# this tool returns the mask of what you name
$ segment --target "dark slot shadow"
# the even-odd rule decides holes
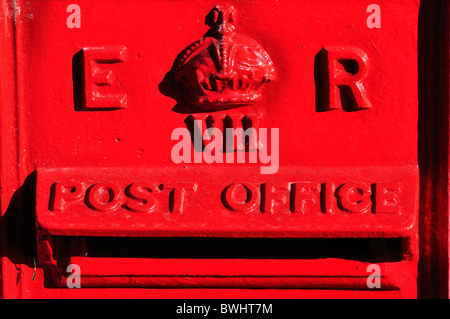
[[[84,237],[85,245],[81,250],[74,247],[71,254],[75,256],[100,257],[145,258],[175,258],[216,259],[302,259],[339,258],[367,262],[393,262],[403,260],[403,238],[397,238],[197,238],[193,237],[183,238],[163,238],[159,237],[151,238],[89,237]]]
[[[327,107],[329,104],[329,76],[327,68],[327,61],[328,59],[326,49],[322,49],[315,55],[314,66],[315,94],[315,102],[316,112],[323,112],[328,111]]]
[[[12,262],[16,264],[24,264],[32,268],[34,267],[34,261],[37,257],[36,246],[36,222],[35,209],[36,187],[36,172],[32,172],[26,179],[21,187],[13,194],[8,207],[5,213],[0,220],[0,228],[1,240],[5,242],[1,247],[0,256],[6,257]]]
[[[84,51],[80,50],[73,56],[72,61],[72,73],[73,89],[73,93],[74,111],[85,111],[84,107],[86,103],[84,92],[85,79],[84,68],[84,57],[83,52]]]

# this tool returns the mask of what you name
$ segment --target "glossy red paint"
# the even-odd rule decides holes
[[[152,236],[177,237],[181,234],[195,236],[228,237],[401,237],[413,236],[417,225],[418,173],[412,168],[360,168],[352,172],[340,169],[309,170],[305,168],[282,168],[274,175],[261,175],[258,168],[234,169],[232,176],[226,167],[213,171],[223,177],[212,185],[209,180],[202,180],[197,176],[207,176],[210,170],[205,166],[195,169],[129,169],[125,168],[41,169],[37,170],[36,219],[43,233],[60,236],[115,236],[119,227],[121,236]],[[326,196],[327,188],[333,187],[335,191]],[[341,223],[349,219],[352,223]],[[181,175],[183,183],[179,183]]]
[[[237,11],[232,5],[225,6],[215,6],[205,18],[205,22],[210,28],[204,37],[187,47],[179,56],[174,64],[174,71],[175,79],[185,85],[180,102],[184,102],[191,111],[211,112],[226,108],[255,103],[263,99],[261,91],[263,84],[274,81],[276,77],[276,72],[270,57],[260,45],[251,39],[235,32],[235,25],[237,18]]]
[[[125,47],[102,47],[98,48],[83,48],[84,74],[84,90],[85,94],[82,106],[85,110],[94,110],[115,109],[126,108],[127,102],[127,97],[125,93],[114,92],[121,89],[116,88],[118,85],[115,74],[109,67],[112,64],[125,62],[127,58],[127,51]],[[105,91],[104,87],[108,88]]]
[[[0,42],[1,70],[1,165],[2,297],[7,298],[318,298],[409,298],[435,296],[438,289],[424,286],[419,270],[436,268],[434,260],[448,259],[446,235],[435,235],[448,231],[448,210],[441,204],[435,217],[433,190],[449,181],[433,181],[435,155],[443,150],[442,141],[432,147],[425,141],[444,106],[440,98],[433,113],[427,113],[422,104],[433,99],[425,89],[437,80],[432,72],[425,84],[418,74],[431,54],[422,38],[430,12],[449,11],[439,0],[420,5],[417,0],[380,0],[382,28],[368,28],[366,7],[372,2],[355,0],[327,1],[233,1],[232,7],[211,1],[79,1],[81,28],[69,28],[67,22],[69,1],[17,1],[3,4]],[[234,162],[208,163],[203,153],[212,142],[210,129],[220,130],[253,128],[257,133],[239,141],[223,155],[232,154]],[[173,158],[174,130],[183,128],[192,135],[190,162],[178,162]],[[66,283],[69,263],[80,265],[82,289],[68,289]],[[368,287],[368,265],[380,265],[381,289]],[[280,156],[274,174],[261,174],[262,169],[272,148]],[[271,134],[268,143],[261,143],[261,129],[279,129],[279,142]],[[448,134],[446,122],[436,132]],[[259,154],[255,162],[250,162],[250,154]],[[445,228],[428,219],[444,221]],[[196,131],[203,138],[196,144]],[[224,133],[224,146],[231,141]],[[419,265],[419,253],[426,258]],[[238,154],[247,155],[238,163]]]

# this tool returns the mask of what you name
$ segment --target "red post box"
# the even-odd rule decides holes
[[[96,1],[16,1],[2,7],[0,87],[1,190],[2,290],[3,298],[179,298],[188,295],[195,298],[407,298],[448,296],[448,220],[446,180],[448,145],[448,15],[448,4],[438,0],[420,4],[418,0],[380,0],[375,4],[355,0],[283,2],[268,0],[219,3],[208,1]],[[427,34],[441,20],[440,34]],[[446,41],[429,43],[428,38]],[[435,133],[438,142],[430,142]]]

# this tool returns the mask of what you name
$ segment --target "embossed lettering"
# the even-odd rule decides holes
[[[122,109],[127,107],[127,96],[120,87],[119,80],[117,74],[113,69],[113,64],[126,61],[127,57],[127,49],[123,46],[107,47],[83,48],[84,58],[84,89],[85,93],[84,98],[84,109],[89,110],[99,110]]]
[[[77,181],[70,180],[70,181],[55,182],[52,186],[50,200],[50,210],[61,210],[65,209],[70,202],[73,202],[82,198],[84,194],[84,185]]]
[[[182,213],[184,209],[185,205],[186,198],[189,192],[196,192],[198,186],[194,183],[168,183],[163,185],[163,189],[168,189],[172,191],[169,198],[169,210],[173,213]]]
[[[291,188],[289,183],[265,183],[264,186],[264,203],[262,207],[264,212],[275,213],[280,211],[280,206],[284,211],[289,211],[288,205],[290,198],[290,192]]]
[[[295,183],[294,186],[294,212],[299,213],[315,213],[320,212],[320,183]]]
[[[371,188],[364,183],[358,182],[353,183],[347,183],[343,185],[339,188],[337,192],[339,201],[338,200],[338,205],[340,205],[344,211],[354,213],[365,213],[369,212],[372,206],[371,197]]]
[[[87,199],[89,204],[95,209],[101,211],[114,211],[120,205],[122,198],[122,193],[120,188],[117,184],[109,182],[105,182],[96,184],[90,188],[87,192]]]
[[[235,211],[248,212],[255,210],[258,206],[261,200],[260,196],[260,192],[257,186],[251,183],[238,183],[228,186],[225,190],[225,195],[224,204],[230,208]]]
[[[325,213],[333,213],[337,212],[338,209],[337,204],[337,200],[335,194],[336,190],[336,186],[335,183],[331,182],[327,182],[322,184],[322,193],[321,195],[323,199],[322,211]]]
[[[125,190],[126,196],[135,200],[130,201],[125,204],[126,208],[138,212],[152,212],[156,210],[157,206],[157,201],[151,193],[158,193],[161,191],[156,184],[145,182],[132,184]],[[129,194],[127,194],[128,190]]]
[[[372,106],[367,96],[366,89],[363,81],[368,74],[369,66],[369,59],[366,53],[360,49],[355,47],[340,46],[338,47],[326,47],[319,52],[316,58],[316,107],[318,111],[322,111],[342,109],[349,111],[353,111],[363,109],[367,109]]]
[[[402,189],[402,185],[399,183],[379,183],[375,185],[375,212],[383,214],[397,214],[401,213],[401,208],[400,204]]]
[[[218,191],[216,187],[204,187],[202,195],[210,197],[214,202],[217,198],[222,202],[223,207],[238,212],[258,212],[275,214],[280,213],[297,213],[305,215],[319,215],[349,213],[402,214],[402,199],[405,191],[403,185],[397,182],[379,182],[370,184],[362,182],[351,182],[339,184],[332,182],[268,182],[264,183],[234,182]],[[189,206],[186,201],[199,190],[198,183],[162,183],[143,181],[126,185],[113,182],[87,183],[71,180],[54,182],[50,188],[49,211],[63,211],[74,206],[85,205],[94,211],[111,212],[123,209],[128,211],[145,213],[156,212],[184,213]]]

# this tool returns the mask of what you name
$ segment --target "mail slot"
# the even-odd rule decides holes
[[[2,298],[184,298],[237,298],[411,298],[431,296],[421,278],[423,270],[437,267],[432,258],[445,259],[443,224],[432,222],[426,216],[445,222],[447,214],[440,203],[432,213],[433,193],[441,184],[441,175],[430,170],[444,143],[427,147],[430,133],[447,134],[443,123],[436,132],[431,119],[439,119],[447,106],[439,98],[431,110],[426,100],[444,68],[434,68],[425,82],[423,75],[424,61],[440,49],[423,42],[430,16],[449,9],[447,3],[380,0],[375,4],[352,0],[283,2],[270,0],[217,3],[209,1],[15,1],[1,9],[6,22],[2,27],[1,112],[1,160]],[[439,249],[429,244],[439,235]]]

